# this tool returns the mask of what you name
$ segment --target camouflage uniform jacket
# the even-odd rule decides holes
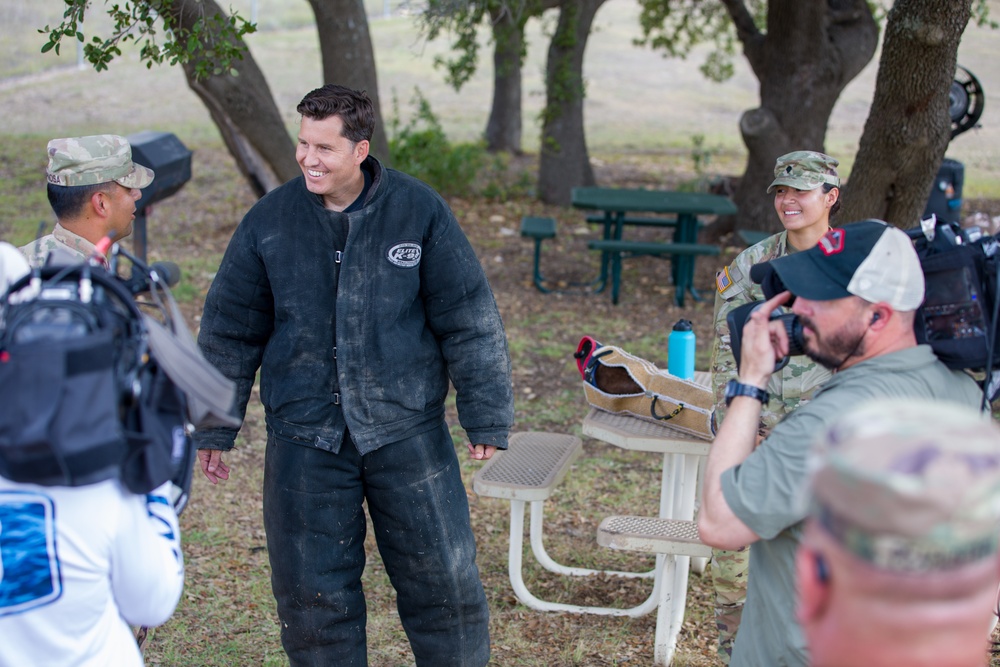
[[[765,300],[761,286],[754,283],[749,276],[750,268],[755,264],[771,260],[796,251],[787,243],[787,232],[782,231],[745,250],[727,267],[717,275],[717,290],[714,314],[714,338],[711,359],[712,387],[716,397],[715,425],[721,424],[726,408],[724,398],[725,384],[731,379],[737,377],[736,363],[730,344],[730,335],[726,318],[732,310],[751,301]],[[810,399],[815,388],[830,377],[830,371],[804,356],[796,356],[780,371],[772,375],[767,388],[772,400],[761,411],[761,434],[765,435],[787,414]]]
[[[92,257],[100,257],[102,264],[107,265],[107,260],[101,253],[97,252],[95,244],[80,236],[70,231],[57,222],[52,233],[35,240],[19,248],[33,268],[44,265],[50,252],[58,250],[63,254],[67,253],[78,258],[81,262]]]

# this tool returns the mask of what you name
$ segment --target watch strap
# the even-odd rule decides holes
[[[742,383],[735,379],[730,379],[726,386],[725,399],[727,408],[735,397],[741,396],[745,396],[753,398],[759,401],[763,404],[767,404],[770,398],[767,391],[758,387],[751,385]]]

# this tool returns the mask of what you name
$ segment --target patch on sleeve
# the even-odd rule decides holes
[[[716,277],[718,293],[722,294],[734,284],[734,282],[730,276],[728,266],[721,271],[718,272]]]

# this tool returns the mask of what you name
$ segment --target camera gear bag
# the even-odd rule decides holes
[[[929,344],[940,360],[951,368],[984,371],[996,368],[999,361],[996,356],[997,344],[998,268],[1000,245],[995,237],[970,234],[953,223],[934,223],[934,219],[921,222],[921,227],[908,231],[920,259],[925,278],[925,299],[916,314],[914,329],[918,342]]]
[[[607,412],[628,414],[637,418],[669,426],[695,437],[708,440],[713,439],[712,416],[715,401],[713,393],[707,387],[672,375],[648,361],[630,354],[616,346],[602,345],[591,337],[583,337],[574,355],[582,376],[585,395],[589,405]]]
[[[115,477],[132,493],[146,493],[171,480],[179,491],[174,505],[180,513],[189,492],[195,453],[188,433],[197,425],[239,424],[230,414],[234,386],[201,357],[166,285],[150,273],[150,298],[165,320],[163,324],[140,308],[124,281],[102,267],[86,262],[74,265],[41,267],[14,283],[0,299],[0,401],[6,407],[0,413],[0,475],[17,482],[54,486],[83,486]]]

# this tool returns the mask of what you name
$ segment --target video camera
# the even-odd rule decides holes
[[[983,235],[979,229],[963,229],[956,223],[939,221],[932,216],[906,232],[914,243],[925,278],[925,298],[915,315],[914,330],[918,343],[930,345],[937,357],[950,368],[986,373],[983,392],[992,401],[1000,389],[1000,381],[993,380],[993,370],[1000,366],[996,353],[1000,344],[997,325],[1000,302],[1000,240],[995,236]],[[738,366],[743,325],[760,302],[751,302],[733,310],[727,317],[731,338],[731,346]],[[804,343],[801,323],[796,315],[778,308],[770,318],[783,322],[788,336],[791,356],[804,353]],[[770,271],[761,284],[766,299],[786,290],[776,272]],[[774,369],[779,370],[788,362],[787,356]]]
[[[198,426],[239,425],[230,412],[234,386],[200,356],[168,287],[180,277],[176,265],[169,263],[148,266],[116,245],[112,246],[111,271],[92,260],[67,264],[48,263],[18,280],[0,297],[0,427],[0,475],[16,482],[53,486],[80,486],[117,478],[132,493],[147,493],[170,480],[176,486],[175,508],[179,514],[188,498],[195,455],[189,434]],[[133,279],[125,280],[115,272],[120,254],[133,262]],[[149,293],[146,301],[135,300],[138,293]]]
[[[788,338],[789,348],[789,353],[775,364],[774,372],[780,370],[786,366],[792,356],[798,356],[805,353],[805,344],[803,332],[803,326],[798,316],[782,307],[778,307],[771,313],[770,320],[779,321],[783,324]],[[730,333],[731,347],[737,367],[739,368],[741,352],[742,328],[752,313],[764,303],[760,301],[753,301],[733,309],[727,316],[727,323]],[[783,286],[766,298],[785,290]]]

